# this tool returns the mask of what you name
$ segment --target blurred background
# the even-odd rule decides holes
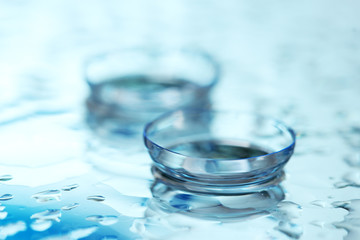
[[[86,87],[82,78],[82,64],[87,55],[106,50],[128,46],[145,45],[177,46],[195,45],[211,52],[225,68],[221,86],[228,85],[231,80],[232,91],[227,93],[226,98],[233,98],[239,102],[247,101],[247,94],[258,94],[267,99],[280,94],[287,97],[294,98],[304,96],[297,89],[302,87],[318,94],[324,94],[342,91],[358,79],[359,44],[358,3],[354,1],[341,2],[336,1],[324,2],[299,1],[291,2],[284,1],[241,3],[234,1],[223,3],[215,1],[173,1],[169,2],[157,1],[151,3],[143,1],[108,1],[104,3],[97,1],[79,1],[70,3],[65,1],[36,1],[32,2],[14,1],[1,1],[1,67],[2,71],[1,92],[1,102],[10,102],[22,95],[51,96],[58,94],[70,101],[70,98],[82,99]]]

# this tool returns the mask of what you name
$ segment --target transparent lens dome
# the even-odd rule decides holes
[[[144,131],[145,144],[156,168],[170,178],[193,184],[193,190],[206,191],[226,192],[226,189],[254,184],[261,184],[279,176],[284,166],[293,153],[295,145],[295,134],[293,130],[276,120],[259,115],[239,112],[224,112],[208,110],[199,110],[181,109],[162,116],[147,125]]]

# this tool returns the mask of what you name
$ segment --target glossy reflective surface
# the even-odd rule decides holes
[[[0,238],[7,239],[201,239],[302,239],[306,240],[321,239],[331,240],[358,239],[360,164],[359,61],[360,52],[359,2],[350,0],[340,1],[219,1],[206,0],[145,1],[99,0],[80,1],[56,0],[50,1],[40,0],[30,1],[0,1]],[[284,169],[285,175],[277,190],[247,196],[258,207],[270,207],[258,215],[239,216],[242,206],[237,205],[237,197],[224,199],[189,194],[185,189],[176,189],[167,182],[158,184],[151,172],[151,161],[142,143],[135,149],[129,139],[110,146],[94,136],[85,123],[85,101],[90,92],[83,78],[83,64],[86,59],[100,52],[146,44],[150,46],[170,46],[196,45],[212,54],[223,67],[222,79],[213,93],[214,106],[219,109],[255,112],[282,120],[297,131],[297,146],[294,154]],[[236,211],[233,220],[223,218]]]

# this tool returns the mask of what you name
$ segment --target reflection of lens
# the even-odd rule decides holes
[[[175,181],[167,178],[159,171],[153,168],[153,173],[155,177],[155,181],[151,189],[152,190],[153,198],[149,205],[152,210],[159,209],[166,212],[175,212],[205,219],[211,219],[224,221],[229,220],[235,220],[258,215],[265,214],[275,208],[278,203],[284,199],[284,192],[282,188],[279,184],[282,178],[275,179],[265,184],[249,189],[244,188],[242,192],[238,194],[208,194],[188,191],[184,188],[179,188],[180,184],[176,184]]]
[[[217,63],[204,52],[186,49],[171,51],[166,51],[162,49],[125,49],[100,55],[88,60],[85,66],[85,78],[92,92],[86,102],[88,113],[87,119],[90,127],[101,133],[108,132],[131,136],[140,134],[144,124],[161,114],[167,111],[181,107],[198,106],[196,107],[210,105],[208,97],[209,92],[219,79],[219,71]]]

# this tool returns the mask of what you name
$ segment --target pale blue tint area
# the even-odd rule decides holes
[[[354,0],[284,1],[239,1],[185,0],[163,1],[89,0],[85,1],[56,0],[12,1],[0,0],[0,239],[239,239],[359,239],[360,135],[360,3]],[[118,135],[103,139],[91,131],[85,123],[85,100],[89,95],[89,89],[85,81],[83,63],[91,56],[116,49],[138,46],[151,47],[195,47],[210,53],[221,66],[221,79],[212,93],[213,108],[224,110],[238,110],[259,113],[281,120],[294,129],[297,134],[297,143],[294,154],[285,167],[283,178],[267,188],[244,195],[210,195],[185,191],[177,188],[156,171],[151,172],[151,160],[143,144]]]

